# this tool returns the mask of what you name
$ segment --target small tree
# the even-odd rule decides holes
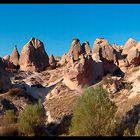
[[[98,87],[95,89],[91,88],[87,88],[83,94],[79,99],[74,109],[72,121],[71,125],[70,132],[71,135],[80,136],[98,136],[115,135],[115,122],[114,115],[116,111],[116,106],[110,101],[106,90],[105,91],[102,87]]]
[[[38,131],[38,135],[39,133],[38,129],[43,125],[45,121],[44,120],[44,115],[45,117],[43,107],[41,103],[41,102],[40,100],[38,104],[30,105],[28,105],[25,109],[20,115],[19,120],[19,128],[20,132],[21,132],[28,135],[36,135]]]

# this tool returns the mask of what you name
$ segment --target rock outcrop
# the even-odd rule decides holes
[[[56,67],[57,63],[53,55],[54,54],[52,54],[49,59],[49,64],[54,67]]]
[[[115,72],[118,68],[117,64],[118,65],[119,65],[115,49],[110,45],[108,41],[103,38],[99,38],[97,39],[96,39],[94,43],[93,54],[92,56],[95,61],[100,61],[100,59],[103,63],[103,68],[105,73],[111,73]]]
[[[10,86],[11,88],[11,83],[10,78],[8,74],[9,73],[5,71],[4,67],[5,67],[3,62],[1,58],[0,59],[0,89],[4,90],[9,88]]]
[[[60,65],[65,65],[68,61],[67,62],[68,58],[68,55],[65,53],[61,58],[61,60],[59,62]]]
[[[74,89],[76,89],[80,91],[82,87],[86,86],[84,85],[89,85],[93,83],[94,81],[94,79],[93,78],[95,73],[94,73],[93,69],[94,63],[92,58],[91,57],[87,58],[84,58],[84,57],[79,60],[81,61],[77,61],[74,63],[69,63],[68,62],[67,67],[64,72],[64,82],[69,88],[73,90]]]
[[[46,69],[49,65],[49,59],[47,54],[44,48],[44,43],[39,40],[35,38],[32,38],[23,48],[21,52],[21,53],[19,61],[20,69],[24,71],[41,71]]]
[[[10,55],[7,55],[2,58],[6,61],[10,61]]]
[[[135,40],[130,38],[126,43],[124,47],[122,53],[124,57],[125,55],[127,62],[128,60],[128,65],[131,66],[129,65],[138,66],[140,65],[140,42],[137,43]]]
[[[108,41],[103,38],[99,38],[95,40],[94,44],[93,53],[93,57],[94,55],[96,60],[97,59],[101,60],[105,59],[109,61],[115,61],[116,58],[113,47],[110,45]]]
[[[123,46],[120,46],[116,44],[113,44],[112,47],[113,47],[115,51],[114,51],[116,55],[117,61],[115,64],[116,65],[124,72],[126,71],[128,66],[129,66],[128,59],[127,61],[126,55],[124,55],[122,54],[123,48]]]
[[[137,41],[131,38],[129,39],[128,40],[125,44],[123,48],[122,54],[125,55],[127,55],[129,50],[133,47],[135,47],[137,45]]]
[[[10,62],[12,63],[16,66],[20,65],[19,64],[19,57],[20,57],[19,53],[17,49],[17,47],[15,47],[10,57]]]
[[[80,44],[80,40],[76,38],[74,38],[69,52],[68,54],[72,57],[74,61],[80,60],[79,59],[79,57],[82,52],[82,49]]]
[[[92,52],[90,47],[89,42],[85,41],[82,45],[82,51],[83,53],[89,55],[87,54],[91,54],[91,52]]]
[[[136,47],[140,53],[140,42],[138,42],[136,46]]]
[[[140,64],[140,53],[138,49],[139,48],[134,47],[132,48],[128,51],[127,59],[129,63],[129,65],[139,66]]]

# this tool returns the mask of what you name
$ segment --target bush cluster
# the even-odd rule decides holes
[[[115,128],[116,130],[116,125],[115,118],[114,116],[117,108],[116,107],[109,99],[107,91],[105,90],[101,87],[98,87],[94,89],[92,88],[87,88],[83,94],[79,99],[74,109],[71,126],[70,130],[70,134],[76,136],[99,136],[116,135]]]
[[[19,135],[27,136],[32,135],[30,136],[39,135],[47,135],[44,132],[43,128],[45,121],[45,117],[43,105],[42,106],[40,99],[39,102],[37,104],[33,104],[27,105],[27,107],[20,113],[18,117],[17,116],[14,111],[15,110],[7,110],[4,115],[2,119],[3,123],[2,128],[0,132],[0,135],[4,136],[8,136]]]

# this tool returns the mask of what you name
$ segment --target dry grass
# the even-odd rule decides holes
[[[134,106],[140,104],[140,96],[138,96],[140,95],[136,96],[132,98],[128,99],[126,98],[124,102],[120,102],[119,106],[118,107],[118,111],[117,116],[121,116],[120,117],[125,115],[128,111],[134,108]]]
[[[109,84],[113,84],[113,78],[112,80],[111,75],[107,74],[109,75],[106,75],[103,79],[103,83],[107,85]]]
[[[1,126],[0,129],[0,136],[14,136],[18,135],[18,125],[16,124],[9,124],[11,125]]]
[[[57,84],[59,91],[60,89],[60,93],[54,98],[47,100],[45,104],[47,111],[49,110],[51,113],[52,118],[58,119],[62,119],[64,115],[68,115],[72,113],[72,109],[76,100],[77,100],[79,96],[76,94],[74,93],[76,92],[69,89],[64,85],[59,83],[58,86]]]
[[[13,89],[9,89],[8,94],[11,96],[16,96],[23,93],[23,90],[21,89],[15,88],[11,88]]]

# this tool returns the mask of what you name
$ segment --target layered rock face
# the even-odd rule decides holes
[[[0,59],[0,89],[4,89],[3,90],[7,89],[11,87],[11,82],[8,74],[4,69],[4,64],[1,58]]]
[[[82,52],[82,50],[79,39],[75,38],[74,38],[69,52],[68,54],[72,57],[74,61],[77,61],[78,60],[80,55]]]
[[[100,61],[100,59],[103,63],[104,71],[106,73],[110,72],[108,73],[112,73],[119,68],[118,67],[117,65],[119,65],[115,49],[110,45],[108,41],[103,38],[99,38],[97,39],[96,39],[94,43],[93,54],[92,56],[95,61]]]
[[[24,71],[41,71],[46,69],[49,65],[49,58],[44,48],[44,43],[39,40],[35,38],[32,38],[23,48],[21,52],[20,58],[19,61],[20,69]]]
[[[82,58],[78,61],[74,63],[68,63],[66,68],[64,72],[64,82],[69,88],[73,90],[74,89],[79,89],[77,88],[78,86],[80,91],[80,87],[81,88],[86,85],[89,85],[93,83],[95,79],[94,76],[95,75],[94,70],[94,62],[92,58],[93,57],[86,57],[86,59],[83,55],[83,58]]]
[[[116,58],[113,47],[110,45],[108,41],[103,38],[99,38],[95,40],[94,44],[93,53],[93,57],[94,55],[96,60],[97,59],[101,60],[105,59],[109,61],[115,61]]]
[[[19,57],[20,57],[19,53],[17,49],[17,47],[15,47],[10,57],[10,62],[12,63],[16,66],[20,65],[19,64]]]

